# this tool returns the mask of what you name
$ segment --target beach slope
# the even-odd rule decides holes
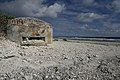
[[[108,42],[103,44],[100,44],[103,42],[97,42],[97,44],[94,42],[87,42],[81,41],[83,42],[65,41],[54,41],[52,45],[44,46],[21,46],[15,43],[5,39],[1,39],[3,40],[0,40],[0,80],[120,80],[120,45],[118,45],[119,43]]]

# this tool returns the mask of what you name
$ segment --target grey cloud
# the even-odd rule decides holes
[[[95,32],[99,32],[99,30],[95,28],[92,28],[90,25],[86,24],[82,24],[84,25],[80,27],[81,29],[82,30],[87,31],[91,32],[89,31]]]
[[[107,5],[107,8],[110,9],[114,10],[116,12],[120,12],[120,0],[114,0],[111,4]]]
[[[101,15],[94,13],[82,13],[77,16],[77,20],[80,22],[91,22],[98,19],[102,19],[105,18],[105,15]]]
[[[107,31],[114,33],[112,32],[116,33],[119,33],[120,35],[120,23],[115,23],[107,22],[103,22],[104,28],[105,26],[104,30],[106,31],[109,30]]]
[[[95,1],[93,0],[83,0],[83,4],[87,6],[92,6],[90,5],[94,4]]]
[[[15,14],[22,16],[29,16],[38,17],[42,17],[46,16],[54,18],[55,17],[57,17],[58,13],[62,12],[65,8],[65,5],[63,4],[54,3],[54,4],[49,6],[45,5],[42,4],[43,0],[16,0],[14,1],[7,2],[3,3],[0,3],[0,10],[4,12],[11,13],[9,14],[17,15]]]
[[[92,27],[95,25],[92,25],[92,26],[88,24],[84,24],[84,25],[80,27],[81,30],[91,34],[91,33],[95,33],[94,32],[96,33],[92,35],[99,34],[96,36],[100,35],[105,36],[110,36],[119,37],[120,35],[120,23],[116,23],[106,22],[102,22],[103,26],[100,27],[99,25],[100,28],[99,29],[97,28]]]
[[[105,36],[109,36],[113,37],[111,36],[118,37],[120,36],[120,23],[112,23],[108,21],[109,22],[102,22],[103,26],[101,26],[101,29],[100,27],[99,32]]]

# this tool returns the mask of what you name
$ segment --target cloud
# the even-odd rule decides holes
[[[104,30],[106,32],[112,33],[116,33],[116,34],[120,35],[120,23],[115,23],[107,22],[103,22]]]
[[[95,25],[83,24],[84,25],[80,27],[80,30],[90,34],[90,35],[93,34],[92,36],[103,36],[108,37],[106,36],[115,37],[119,37],[120,33],[120,23],[116,23],[106,22],[102,22],[103,26],[100,26],[96,27]],[[99,28],[98,29],[98,27],[99,27]]]
[[[106,17],[104,15],[100,15],[95,13],[82,13],[77,16],[77,20],[80,22],[91,22],[98,19],[102,19]]]
[[[120,0],[117,0],[113,1],[112,5],[116,12],[120,12]]]
[[[90,25],[86,24],[82,24],[84,25],[80,27],[82,31],[83,30],[86,31],[99,32],[99,30],[95,28],[92,28]]]
[[[65,5],[64,4],[54,3],[54,4],[49,6],[41,4],[43,3],[43,0],[16,0],[8,2],[0,3],[0,10],[4,12],[8,12],[7,13],[19,16],[27,16],[40,17],[44,17],[45,16],[55,18],[53,17],[57,17],[58,13],[62,12],[65,8]]]
[[[90,5],[94,4],[95,1],[93,0],[83,0],[83,4],[87,6],[92,6]]]

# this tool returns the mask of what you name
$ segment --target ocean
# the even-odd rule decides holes
[[[54,36],[55,39],[66,39],[75,40],[79,40],[92,41],[99,41],[112,42],[120,42],[120,37],[88,37],[74,36]]]

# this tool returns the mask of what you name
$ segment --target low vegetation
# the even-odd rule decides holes
[[[1,13],[0,11],[0,33],[4,33],[2,32],[6,33],[7,28],[8,20],[16,18],[14,17],[16,16],[11,16],[4,13]]]

